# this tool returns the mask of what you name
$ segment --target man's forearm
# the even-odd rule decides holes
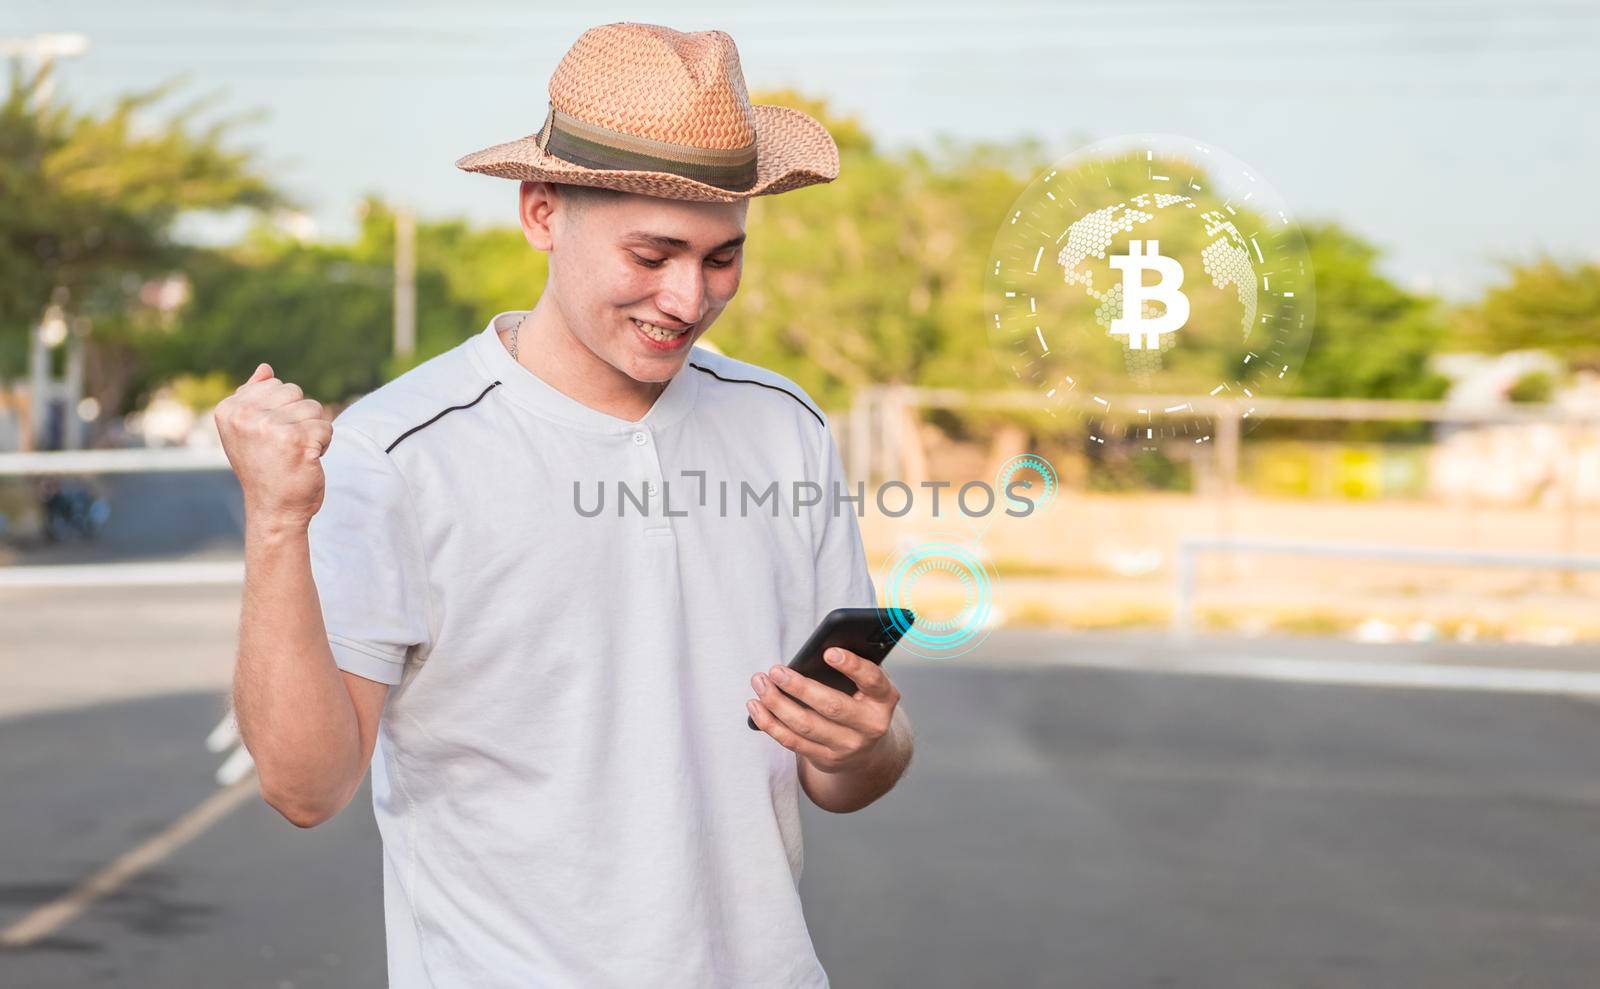
[[[817,806],[834,813],[850,813],[870,805],[890,790],[904,774],[912,758],[914,743],[912,725],[903,705],[896,705],[888,732],[883,736],[869,761],[852,769],[831,773],[820,770],[802,755],[799,759],[799,777],[803,789]]]
[[[310,563],[308,535],[303,527],[247,524],[244,587],[233,693],[236,716],[244,743],[255,761],[264,798],[294,823],[307,827],[337,812],[348,801],[360,779],[361,743],[356,710],[328,644]]]

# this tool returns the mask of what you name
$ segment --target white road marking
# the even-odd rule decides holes
[[[106,586],[241,585],[244,575],[243,561],[173,561],[153,563],[105,563],[9,566],[0,568],[0,587],[50,588]]]
[[[1600,698],[1600,672],[1555,669],[1450,665],[1410,662],[1335,661],[1263,657],[1205,657],[1159,661],[1110,657],[1080,656],[1058,662],[982,663],[986,665],[1054,665],[1110,669],[1133,672],[1207,675],[1317,684],[1562,695]]]
[[[0,933],[0,948],[21,948],[42,939],[78,917],[96,901],[114,892],[134,876],[162,860],[204,832],[258,792],[256,777],[251,774],[246,778],[216,791],[161,832],[115,859],[85,879],[61,897],[34,910]]]

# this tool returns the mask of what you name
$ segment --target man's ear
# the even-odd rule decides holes
[[[519,184],[519,219],[525,238],[534,249],[544,252],[550,251],[552,247],[551,227],[554,202],[554,192],[549,182],[523,180]]]

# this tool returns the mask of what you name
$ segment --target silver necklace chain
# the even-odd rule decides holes
[[[526,313],[513,328],[511,335],[510,353],[513,359],[517,361],[518,355],[518,330],[527,317]]]

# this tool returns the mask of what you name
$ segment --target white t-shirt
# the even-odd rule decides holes
[[[642,420],[631,422],[582,405],[516,363],[496,335],[525,311],[499,312],[483,331],[356,401],[339,416],[325,457],[326,497],[310,528],[311,562],[334,658],[341,669],[391,685],[372,766],[373,805],[382,837],[390,985],[397,987],[826,987],[797,892],[803,861],[796,755],[746,724],[751,674],[788,660],[828,610],[877,604],[853,504],[812,500],[796,481],[851,494],[827,422],[805,393],[785,376],[696,347]]]

